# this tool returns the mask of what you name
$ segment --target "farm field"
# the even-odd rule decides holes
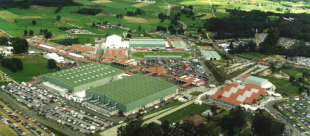
[[[23,57],[25,58],[20,58],[22,61],[24,65],[24,67],[22,71],[18,71],[15,73],[12,72],[6,68],[0,66],[0,70],[11,76],[16,80],[19,81],[27,81],[32,80],[32,77],[38,76],[49,73],[54,72],[57,70],[48,69],[47,64],[47,62],[48,60],[42,57]]]

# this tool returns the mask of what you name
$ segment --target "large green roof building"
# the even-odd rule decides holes
[[[108,65],[100,64],[89,64],[81,66],[74,68],[68,69],[61,71],[44,75],[42,79],[56,85],[67,89],[72,93],[73,93],[90,88],[90,87],[98,85],[111,81],[118,76],[122,74],[124,74],[125,73],[121,71]]]
[[[126,116],[127,114],[137,110],[140,108],[149,107],[149,105],[156,104],[162,100],[166,99],[176,94],[176,87],[175,85],[159,79],[154,77],[147,76],[141,75],[132,75],[134,76],[125,77],[122,79],[115,81],[99,86],[86,90],[86,98],[92,97],[94,99],[101,97],[99,101],[103,104],[109,103],[109,106],[115,106],[117,102],[116,108],[123,112]]]
[[[142,48],[165,48],[166,46],[165,41],[162,39],[130,39],[129,43],[130,45],[130,47],[135,48],[135,47]]]

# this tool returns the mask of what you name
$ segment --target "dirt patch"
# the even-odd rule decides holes
[[[67,18],[61,18],[62,21],[79,21],[79,19]]]
[[[172,5],[171,10],[177,10],[177,11],[181,10],[181,7],[179,6],[173,6]]]
[[[127,22],[141,23],[147,23],[148,22],[147,19],[139,17],[136,17],[126,16],[123,18],[129,21]]]
[[[34,9],[56,9],[56,7],[52,7],[42,6],[34,5],[29,6]]]
[[[113,2],[109,0],[94,0],[96,1],[92,1],[90,2],[97,3],[104,3]]]
[[[94,8],[103,8],[107,6],[102,5],[87,5],[87,7]]]
[[[13,19],[4,19],[8,22],[15,22],[15,20]]]
[[[225,13],[226,13],[226,10],[222,9],[216,9],[216,12]]]
[[[213,17],[211,13],[202,13],[200,14],[204,14],[206,15],[200,18],[201,19],[208,19]]]
[[[105,16],[110,14],[108,13],[100,13],[98,14],[94,15],[96,16]]]
[[[272,72],[270,69],[266,69],[268,70],[264,70],[263,72],[259,73],[259,75],[264,76],[270,76]]]
[[[73,14],[77,14],[77,12],[75,11],[69,11],[69,13]]]
[[[40,16],[21,16],[22,19],[26,19],[37,18],[43,18]]]
[[[280,74],[273,74],[273,76],[277,79],[288,79]]]
[[[136,8],[147,6],[155,3],[140,3],[132,5],[134,7],[138,7]]]
[[[2,32],[0,32],[0,37],[7,37],[7,35]]]

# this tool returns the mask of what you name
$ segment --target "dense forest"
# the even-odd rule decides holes
[[[218,18],[211,18],[205,21],[204,27],[208,30],[217,34],[214,38],[219,39],[234,38],[253,37],[256,32],[262,32],[267,29],[271,27],[278,28],[280,37],[287,37],[297,39],[302,39],[306,41],[310,41],[310,15],[304,13],[300,14],[292,14],[290,13],[280,14],[269,12],[264,12],[256,10],[253,10],[249,12],[233,9],[235,10],[225,10],[230,13],[230,17]],[[288,18],[290,17],[294,19],[290,21],[283,18]],[[278,18],[276,19],[270,19],[272,18]]]
[[[73,0],[22,0],[18,1],[14,0],[0,0],[0,8],[11,8],[15,7],[22,8],[30,8],[30,5],[50,6],[61,6],[59,5],[66,6],[82,6],[82,4],[73,2]]]

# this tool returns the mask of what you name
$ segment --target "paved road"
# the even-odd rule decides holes
[[[275,110],[272,106],[273,104],[279,101],[288,100],[288,98],[283,98],[285,99],[279,99],[267,102],[266,105],[266,110],[280,121],[287,120],[281,116],[277,115],[279,112]],[[295,136],[299,136],[301,135],[299,130],[298,130],[293,126],[289,123],[285,123],[287,124],[286,127],[287,128],[291,129],[292,131],[293,129],[293,135]]]
[[[40,122],[46,126],[48,126],[56,129],[63,132],[64,133],[70,136],[77,136],[79,135],[67,129],[65,129],[62,127],[49,122],[49,121],[44,120],[36,116],[38,114],[33,110],[28,110],[25,108],[24,108],[17,103],[17,102],[7,95],[4,91],[0,90],[0,95],[6,99],[6,100],[20,111],[24,113],[28,116],[33,119],[35,119],[35,120]]]
[[[171,8],[170,4],[164,0],[161,0],[168,5],[167,12],[167,16],[170,16],[170,12]]]
[[[187,27],[187,25],[183,22],[179,20],[176,22],[180,22],[178,23],[182,24],[183,28],[184,31]]]

